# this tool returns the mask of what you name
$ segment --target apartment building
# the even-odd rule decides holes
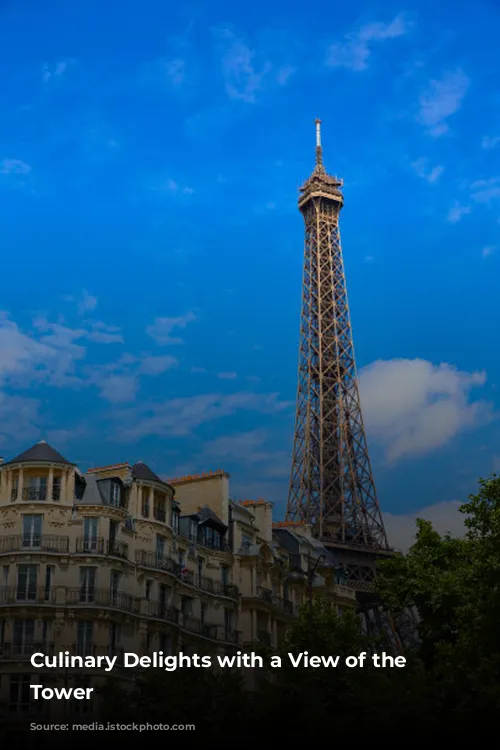
[[[39,681],[49,688],[63,679],[65,686],[83,686],[84,676],[50,670],[33,674],[30,658],[34,652],[117,656],[117,670],[126,680],[132,671],[120,668],[123,652],[206,654],[228,653],[258,642],[275,649],[309,595],[318,592],[332,598],[340,608],[357,606],[354,591],[343,585],[341,571],[328,553],[312,539],[309,528],[272,522],[272,504],[263,500],[235,503],[230,498],[228,474],[223,471],[165,480],[144,463],[124,463],[82,471],[43,440],[0,467],[0,711],[21,716],[30,710],[29,685]],[[75,707],[84,710],[85,701],[75,702]]]

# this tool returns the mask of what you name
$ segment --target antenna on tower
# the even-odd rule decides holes
[[[315,120],[316,130],[316,165],[323,165],[322,153],[321,136],[321,126],[322,122],[319,118]]]

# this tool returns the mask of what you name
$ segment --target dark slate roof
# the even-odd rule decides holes
[[[45,441],[42,440],[7,463],[38,462],[46,462],[73,465],[68,461]]]
[[[195,513],[189,513],[185,514],[180,518],[197,518],[200,524],[210,521],[218,526],[223,529],[227,529],[226,525],[209,506],[206,505],[201,508]]]
[[[157,475],[143,462],[138,462],[132,466],[132,476],[136,479],[144,480],[149,481],[153,481],[165,485],[169,486],[168,483],[163,480]]]

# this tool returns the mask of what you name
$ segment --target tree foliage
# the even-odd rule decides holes
[[[315,600],[311,611],[307,605],[300,613],[279,651],[282,667],[261,671],[258,690],[249,692],[238,676],[199,669],[150,674],[125,696],[119,687],[107,690],[105,704],[108,715],[120,711],[130,719],[171,723],[194,722],[221,737],[221,727],[244,727],[242,738],[247,739],[257,730],[264,739],[270,731],[280,739],[311,736],[357,739],[376,736],[437,736],[442,732],[449,738],[464,735],[473,727],[477,737],[496,723],[495,709],[500,706],[500,478],[494,476],[479,482],[479,489],[460,509],[465,518],[466,534],[461,540],[439,535],[428,521],[418,520],[416,541],[407,554],[394,556],[380,564],[378,591],[382,607],[396,616],[412,608],[418,611],[418,647],[406,652],[407,665],[403,668],[375,668],[369,658],[361,669],[345,667],[345,656],[388,650],[387,641],[370,639],[363,631],[358,617],[348,612],[339,617],[328,601]],[[288,653],[297,654],[307,651],[310,656],[340,655],[339,667],[304,668],[292,666]]]

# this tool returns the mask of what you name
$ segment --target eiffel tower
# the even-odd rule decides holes
[[[316,120],[316,163],[312,174],[301,187],[298,205],[305,222],[305,239],[297,401],[293,456],[286,519],[293,522],[304,522],[311,525],[313,535],[332,551],[346,572],[348,584],[360,592],[373,590],[376,560],[391,554],[377,497],[368,453],[360,402],[339,227],[339,215],[344,202],[342,191],[343,181],[327,173],[323,164],[320,120]]]

